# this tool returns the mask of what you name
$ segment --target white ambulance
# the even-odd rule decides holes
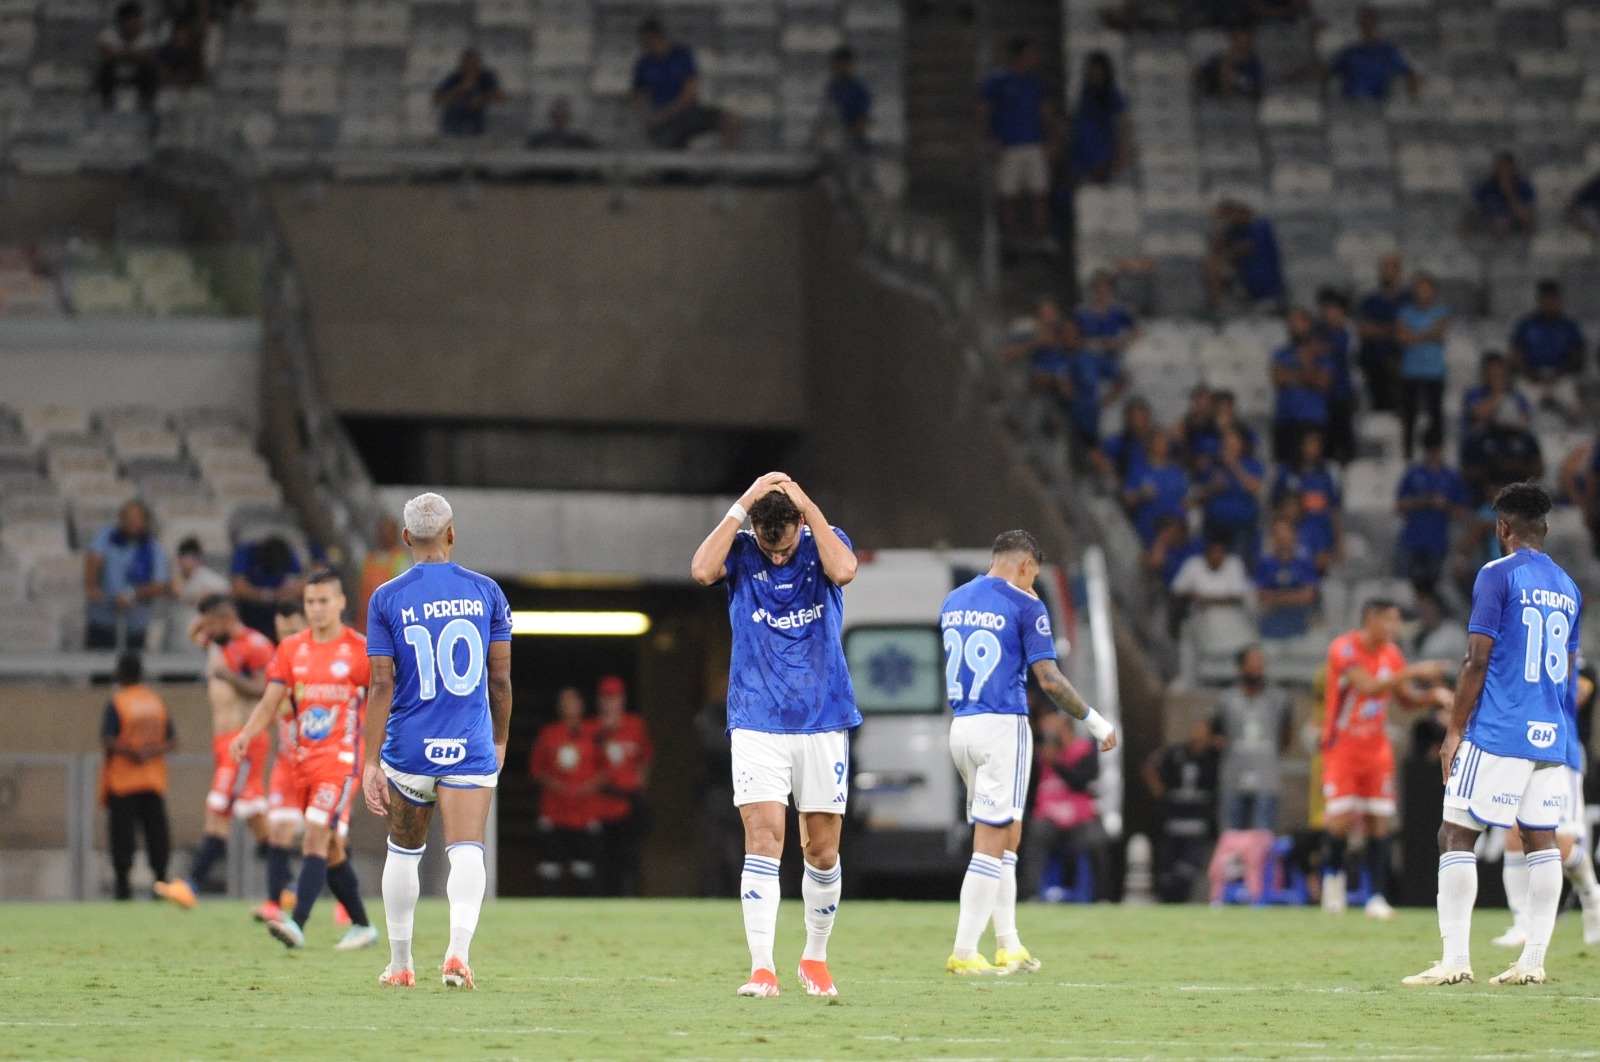
[[[970,830],[965,817],[965,793],[950,756],[947,740],[951,716],[945,693],[945,663],[938,621],[942,600],[952,589],[987,571],[990,557],[987,549],[863,551],[855,580],[844,590],[844,646],[863,722],[853,745],[852,817],[860,820],[866,836],[850,846],[852,873],[870,880],[961,872],[970,855]],[[1093,547],[1072,566],[1045,565],[1035,587],[1050,613],[1062,670],[1094,708],[1121,727],[1105,558]],[[1120,748],[1102,756],[1096,799],[1107,831],[1114,837],[1121,833],[1123,773]]]

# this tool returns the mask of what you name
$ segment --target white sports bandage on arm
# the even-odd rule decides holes
[[[1102,741],[1113,733],[1115,728],[1109,721],[1095,710],[1090,708],[1082,720],[1097,741]]]
[[[742,525],[747,518],[748,514],[746,509],[736,501],[725,514],[725,518],[733,518],[737,523]]]

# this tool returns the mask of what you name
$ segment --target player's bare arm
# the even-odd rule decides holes
[[[279,713],[287,688],[280,683],[268,683],[264,692],[230,745],[230,753],[235,760],[242,760],[245,756],[250,742],[266,730]]]
[[[731,509],[696,550],[691,565],[691,577],[702,586],[712,586],[724,579],[727,556],[744,519]],[[782,472],[772,472],[759,477],[738,500],[737,509],[746,512],[759,499],[788,481],[789,477]]]
[[[225,664],[219,663],[211,669],[210,677],[226,683],[231,686],[242,696],[258,698],[264,694],[267,684],[265,676],[253,677],[234,671]]]
[[[1032,665],[1032,671],[1041,688],[1057,707],[1076,720],[1088,722],[1093,718],[1105,722],[1082,698],[1053,660],[1040,660]],[[1100,751],[1109,751],[1117,746],[1117,736],[1114,730],[1109,728],[1109,723],[1105,723],[1106,729],[1103,736],[1098,735]]]
[[[1487,674],[1490,655],[1494,645],[1494,639],[1482,633],[1471,632],[1468,639],[1468,647],[1457,682],[1455,696],[1440,754],[1442,775],[1447,785],[1456,753],[1482,692]]]
[[[512,687],[510,675],[511,657],[510,642],[491,642],[488,648],[487,661],[487,688],[493,731],[493,738],[498,768],[504,767],[512,706]]]
[[[369,658],[370,682],[363,735],[365,750],[362,778],[363,797],[369,811],[379,817],[388,814],[391,804],[388,791],[388,782],[380,765],[380,757],[395,690],[393,657],[373,656]]]
[[[787,494],[801,512],[806,525],[811,529],[824,572],[834,585],[842,587],[854,580],[857,570],[857,559],[854,553],[833,530],[823,513],[795,481],[786,478],[777,488]]]

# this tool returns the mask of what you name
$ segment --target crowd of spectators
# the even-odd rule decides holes
[[[226,18],[233,5],[204,0],[167,0],[156,19],[148,19],[144,5],[134,0],[125,0],[114,7],[111,21],[97,39],[97,54],[93,85],[104,110],[115,110],[120,92],[129,92],[140,111],[151,112],[162,87],[185,89],[199,86],[207,82],[206,41],[216,20]]]

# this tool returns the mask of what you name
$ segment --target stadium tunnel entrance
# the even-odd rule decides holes
[[[696,736],[695,715],[713,695],[719,708],[729,649],[725,593],[692,585],[633,584],[610,577],[542,576],[500,579],[514,613],[545,613],[544,627],[569,628],[583,620],[547,619],[551,612],[584,616],[642,612],[649,624],[644,633],[628,635],[539,633],[514,636],[512,659],[514,707],[505,768],[500,783],[498,822],[498,892],[505,897],[537,894],[538,792],[528,772],[529,757],[540,730],[554,719],[557,692],[568,685],[581,690],[592,718],[596,684],[603,675],[619,675],[627,684],[629,710],[641,714],[657,752],[644,794],[651,826],[642,843],[639,884],[644,896],[695,895],[700,877],[701,790],[709,768]],[[536,622],[525,616],[519,620],[519,630]]]

